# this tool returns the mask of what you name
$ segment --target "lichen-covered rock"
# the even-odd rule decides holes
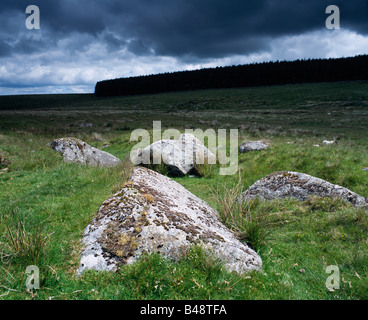
[[[64,161],[68,163],[76,163],[90,166],[113,167],[121,164],[121,160],[110,154],[106,152],[90,146],[85,142],[79,139],[73,138],[61,138],[53,141],[49,144],[52,149],[62,154]]]
[[[251,249],[236,238],[233,233],[220,222],[217,212],[205,202],[195,196],[178,183],[165,176],[143,167],[135,167],[133,171],[129,182],[117,193],[102,204],[95,219],[89,224],[84,233],[84,239],[85,249],[82,255],[78,274],[88,269],[105,270],[117,270],[121,265],[134,263],[143,253],[152,253],[157,252],[166,257],[176,259],[181,257],[194,244],[198,244],[213,252],[219,258],[223,260],[227,269],[241,273],[252,270],[260,270],[262,263],[260,257]]]
[[[271,200],[281,198],[293,198],[304,201],[311,197],[325,197],[338,198],[357,207],[368,207],[368,199],[353,192],[346,188],[306,174],[296,172],[287,171],[283,172],[275,172],[256,182],[245,191],[239,198],[241,200],[246,201],[253,198],[258,198],[262,200]]]
[[[181,134],[178,140],[164,140],[156,141],[150,145],[143,149],[138,149],[131,159],[134,165],[138,165],[159,164],[154,162],[156,161],[165,164],[168,169],[169,175],[174,176],[184,176],[187,174],[198,174],[195,168],[195,164],[202,164],[207,163],[212,164],[216,164],[216,156],[209,150],[192,134]]]
[[[242,143],[239,147],[239,151],[240,153],[244,153],[252,151],[258,151],[267,149],[270,145],[270,142],[265,140],[260,140],[258,141],[250,141]]]

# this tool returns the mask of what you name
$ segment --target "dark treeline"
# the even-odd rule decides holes
[[[176,72],[144,76],[132,77],[101,81],[96,84],[95,93],[95,97],[115,96],[158,93],[162,92],[217,88],[224,88],[258,86],[314,82],[327,82],[361,80],[368,80],[368,54],[349,58],[303,60],[260,63],[245,65],[212,68],[189,71]]]

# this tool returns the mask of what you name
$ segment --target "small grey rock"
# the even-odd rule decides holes
[[[113,167],[121,164],[121,160],[110,154],[106,152],[90,146],[85,142],[79,139],[73,138],[62,138],[60,139],[56,139],[49,144],[52,149],[62,154],[64,161],[68,163],[77,163],[90,166]]]
[[[252,151],[257,151],[264,150],[268,148],[269,148],[270,144],[269,142],[261,140],[257,141],[250,141],[242,143],[239,147],[239,151],[240,153],[244,153]]]
[[[247,201],[253,198],[258,198],[262,200],[270,200],[282,198],[293,198],[304,201],[313,196],[322,197],[331,197],[341,199],[357,207],[368,207],[368,199],[359,195],[348,189],[338,185],[333,184],[322,179],[311,176],[307,174],[289,171],[283,172],[276,172],[269,175],[264,178],[259,180],[249,187],[245,192],[240,195],[239,200],[242,201]]]
[[[327,140],[323,140],[322,142],[324,145],[328,145],[337,144],[337,141],[335,140],[330,140],[332,141]]]

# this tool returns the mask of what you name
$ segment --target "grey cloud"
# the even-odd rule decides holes
[[[243,1],[225,1],[221,0],[201,1],[188,0],[182,1],[167,1],[163,0],[158,2],[148,1],[140,1],[133,7],[117,6],[115,9],[122,14],[122,24],[124,32],[138,40],[151,43],[152,47],[157,54],[180,57],[189,55],[200,58],[220,57],[232,54],[246,54],[267,49],[269,38],[296,34],[325,28],[325,10],[330,1],[322,0],[297,1],[293,0]],[[366,8],[367,4],[365,0],[359,0],[352,2],[338,0],[334,2],[341,7],[342,21],[347,27],[363,32],[367,31],[368,16]]]
[[[130,39],[132,40],[128,41],[126,48],[131,52],[139,56],[144,55],[149,55],[154,53],[150,45],[147,41],[140,39]]]
[[[123,39],[115,32],[107,30],[106,30],[100,34],[100,41],[107,44],[108,48],[111,50],[119,50],[126,46],[127,44],[127,40]]]
[[[5,57],[12,53],[12,48],[8,43],[4,42],[3,42],[0,47],[0,57]]]
[[[142,74],[146,73],[171,71],[183,68],[209,65],[216,66],[217,61],[242,61],[242,57],[255,56],[269,59],[287,57],[294,57],[302,52],[303,57],[310,55],[321,57],[330,52],[329,48],[314,38],[325,31],[326,7],[331,4],[339,5],[341,12],[341,30],[350,30],[362,35],[368,35],[368,0],[362,0],[223,0],[22,0],[2,0],[0,6],[0,64],[7,67],[0,74],[0,87],[9,84],[16,87],[20,81],[25,86],[35,83],[39,85],[55,84],[85,84],[92,79],[110,77]],[[41,30],[27,30],[25,26],[25,8],[32,3],[39,6],[41,14]],[[302,43],[292,37],[311,33],[316,32],[312,43]],[[35,76],[26,78],[23,74],[23,69],[32,70]],[[343,52],[358,52],[355,46],[350,46],[355,50]],[[275,49],[276,43],[284,47]],[[333,32],[331,36],[338,34]]]
[[[40,6],[42,26],[48,29],[53,38],[65,38],[77,33],[91,34],[98,41],[103,41],[113,49],[117,50],[124,46],[136,55],[148,55],[154,52],[158,55],[163,55],[179,57],[190,56],[202,58],[222,57],[233,54],[246,54],[268,49],[268,38],[296,34],[323,28],[326,18],[325,9],[332,1],[322,0],[297,1],[293,0],[250,0],[246,1],[232,0],[156,0],[123,1],[115,0],[65,0],[61,1],[35,0],[34,4]],[[362,33],[368,33],[368,4],[366,0],[345,1],[335,0],[333,4],[340,5],[343,26]],[[0,15],[17,10],[23,13],[29,1],[2,0]],[[111,34],[106,34],[106,30],[110,30]]]

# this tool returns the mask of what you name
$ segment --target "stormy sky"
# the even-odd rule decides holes
[[[368,54],[368,0],[170,0],[0,0],[0,94],[57,93],[93,92],[95,83],[100,80],[175,71],[267,61],[356,56],[360,54]],[[28,5],[37,5],[40,10],[40,29],[27,30],[25,22],[28,16],[24,11]],[[327,30],[325,22],[329,15],[325,12],[328,5],[337,5],[340,10],[340,29]]]

